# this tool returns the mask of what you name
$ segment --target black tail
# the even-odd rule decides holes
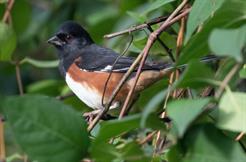
[[[222,58],[220,57],[219,57],[212,55],[208,55],[203,57],[200,59],[200,62],[207,63],[219,60]],[[164,71],[175,69],[175,68],[177,69],[181,69],[185,68],[188,64],[184,64],[176,66],[173,64],[166,64],[160,69],[166,70]]]

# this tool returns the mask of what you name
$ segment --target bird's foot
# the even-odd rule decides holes
[[[89,125],[98,114],[100,111],[101,110],[96,110],[89,112],[85,112],[83,115],[84,118]]]
[[[85,112],[83,115],[84,118],[89,125],[93,120],[101,111],[102,110],[96,110],[89,112]],[[104,114],[101,118],[101,120],[107,120],[116,119],[117,117],[109,115],[110,114]]]

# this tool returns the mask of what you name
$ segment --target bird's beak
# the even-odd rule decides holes
[[[47,43],[57,46],[62,46],[63,44],[61,40],[55,35],[56,36],[51,37],[47,42]]]

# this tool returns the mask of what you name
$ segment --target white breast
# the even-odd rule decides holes
[[[88,106],[94,109],[102,109],[104,108],[101,103],[101,97],[97,92],[97,91],[92,89],[84,83],[85,84],[78,83],[72,79],[69,75],[68,73],[66,76],[66,82],[69,87],[77,97],[81,100]]]

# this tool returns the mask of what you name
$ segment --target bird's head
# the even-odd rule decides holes
[[[88,32],[84,29],[78,23],[71,21],[66,21],[68,22],[63,23],[58,30],[58,32],[46,42],[53,45],[65,56],[61,56],[64,57],[70,53],[74,53],[76,51],[81,49],[86,46],[91,44],[94,43]]]

